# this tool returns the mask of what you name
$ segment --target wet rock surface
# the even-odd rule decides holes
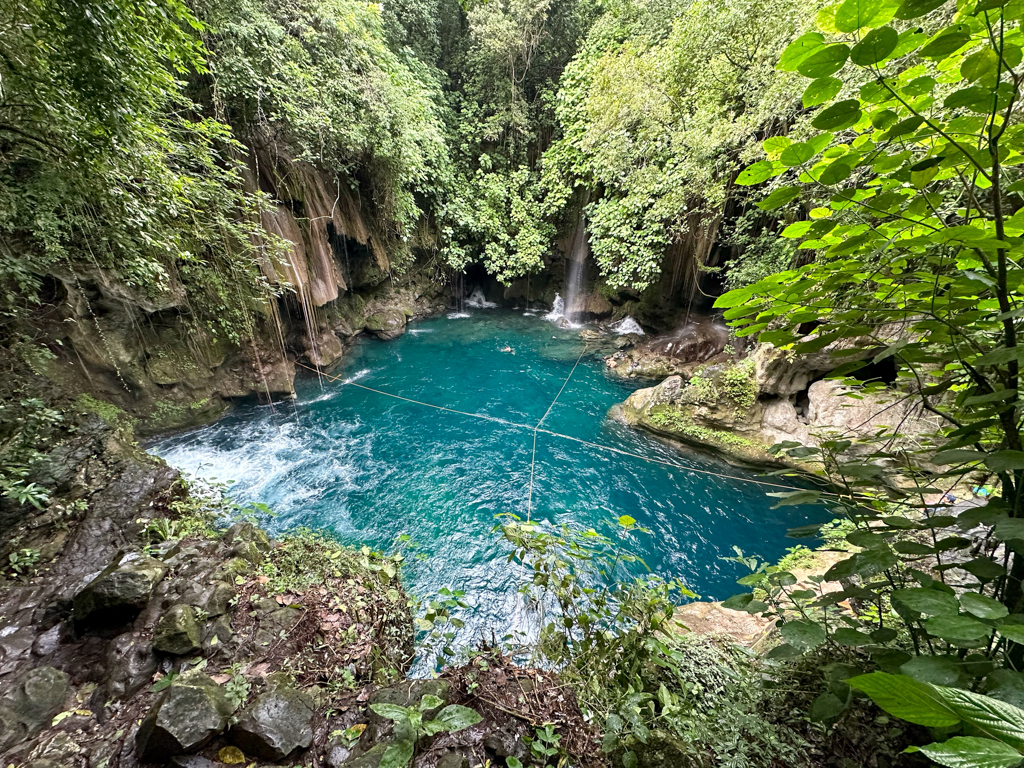
[[[283,689],[261,695],[241,713],[236,724],[231,728],[230,740],[247,754],[271,761],[281,760],[295,751],[309,748],[314,737],[311,725],[315,707],[311,698],[300,691]]]
[[[228,700],[223,688],[207,676],[197,672],[193,672],[172,684],[150,711],[139,727],[135,741],[140,759],[145,762],[155,762],[174,755],[196,751],[208,743],[225,729],[234,708]]]

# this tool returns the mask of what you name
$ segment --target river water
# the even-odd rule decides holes
[[[527,514],[534,438],[532,430],[430,408],[311,375],[297,382],[295,403],[243,406],[211,426],[157,440],[148,448],[188,475],[232,483],[230,493],[236,500],[266,502],[277,514],[262,523],[275,535],[302,526],[328,530],[344,541],[392,551],[399,536],[406,535],[417,545],[403,574],[412,594],[430,599],[442,587],[464,590],[472,607],[464,616],[467,636],[508,630],[515,621],[520,570],[506,562],[507,548],[492,531],[499,513]],[[584,348],[577,330],[563,330],[543,318],[506,310],[483,309],[415,323],[405,335],[394,341],[362,340],[333,374],[382,391],[468,413],[486,415],[532,428],[547,412],[542,428],[644,456],[731,476],[726,478],[666,466],[590,447],[543,432],[538,434],[533,472],[533,520],[577,523],[604,531],[621,515],[630,515],[653,533],[637,537],[633,547],[653,573],[680,579],[704,598],[721,599],[741,590],[734,583],[743,570],[721,558],[734,554],[733,547],[774,560],[796,542],[785,538],[786,528],[824,520],[821,507],[785,507],[774,511],[766,488],[749,481],[760,476],[685,453],[606,418],[607,409],[647,382],[624,381],[611,375],[595,353],[584,356],[555,404],[551,405]]]

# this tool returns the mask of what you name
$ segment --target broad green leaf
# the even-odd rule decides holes
[[[780,633],[785,640],[795,647],[807,650],[815,648],[826,640],[826,633],[823,627],[813,621],[799,620],[787,621],[781,626]]]
[[[713,306],[716,308],[729,308],[738,306],[747,302],[754,294],[753,288],[744,288],[727,292],[717,298]]]
[[[1009,611],[1003,604],[987,596],[972,592],[961,594],[959,600],[964,610],[979,618],[989,620],[999,619],[1008,615]]]
[[[858,66],[867,67],[877,64],[889,56],[896,49],[899,42],[899,34],[889,26],[873,29],[851,50],[850,59]]]
[[[774,136],[765,140],[761,145],[770,159],[777,159],[780,153],[793,142],[789,137],[783,136]]]
[[[1012,642],[1020,644],[1024,644],[1024,625],[1016,624],[1000,624],[997,628],[998,633]]]
[[[963,720],[992,738],[998,739],[1018,749],[1024,748],[1024,710],[990,697],[964,690],[946,687],[938,689],[951,710]]]
[[[980,461],[987,455],[978,451],[966,449],[955,449],[940,452],[935,454],[933,458],[934,463],[942,465],[952,465]]]
[[[779,161],[788,167],[792,167],[802,165],[812,159],[817,153],[811,145],[803,142],[799,142],[791,145],[784,150],[779,157]]]
[[[839,159],[830,164],[819,173],[818,180],[821,183],[829,186],[839,184],[846,180],[852,174],[852,168],[845,159]]]
[[[854,629],[845,627],[836,630],[833,634],[833,638],[838,644],[854,647],[868,645],[873,642],[871,637],[864,633]]]
[[[801,187],[791,186],[775,189],[770,195],[762,201],[756,204],[761,210],[770,211],[781,207],[800,197]]]
[[[722,606],[725,608],[735,610],[743,610],[753,599],[753,594],[749,593],[744,594],[735,595],[722,602]]]
[[[915,657],[901,666],[901,672],[919,682],[947,686],[960,686],[966,678],[958,658],[951,656],[925,656]]]
[[[875,672],[853,678],[847,681],[852,687],[864,692],[880,707],[891,715],[915,724],[930,727],[943,727],[955,725],[960,719],[936,688],[928,684],[918,682],[909,677],[881,672]]]
[[[802,491],[770,493],[766,495],[779,499],[772,508],[777,508],[786,506],[815,503],[821,498],[821,492],[817,491],[801,490]]]
[[[797,71],[806,77],[819,78],[831,75],[843,67],[849,58],[850,48],[845,44],[840,43],[821,47],[800,61],[797,67]]]
[[[956,736],[942,743],[937,743],[915,749],[940,765],[950,768],[1008,768],[1019,765],[1024,756],[1011,746],[995,740],[968,736]]]
[[[762,160],[757,162],[743,170],[736,179],[736,184],[744,186],[752,185],[761,183],[785,171],[785,166],[781,163],[777,161]]]
[[[778,66],[781,71],[797,71],[797,67],[802,60],[818,49],[824,46],[824,36],[820,33],[815,32],[805,34],[798,38],[783,51]]]
[[[892,600],[914,612],[930,616],[956,616],[959,611],[959,602],[954,595],[935,589],[917,588],[893,590]]]
[[[802,237],[807,234],[813,222],[807,220],[803,221],[799,221],[789,225],[782,231],[781,236],[785,238],[793,239]],[[718,306],[717,301],[715,306]]]
[[[947,57],[958,50],[970,41],[970,33],[958,28],[954,28],[933,39],[921,49],[920,55],[927,58],[939,59]]]
[[[936,616],[926,621],[924,625],[926,630],[932,635],[951,641],[967,641],[978,640],[990,636],[993,628],[965,616]]]
[[[885,12],[887,4],[881,0],[846,0],[838,8],[835,19],[835,26],[840,32],[851,33],[870,25]]]
[[[387,748],[379,764],[380,768],[405,768],[413,757],[415,744],[410,740],[402,740],[391,743]]]
[[[1024,469],[1024,451],[1003,450],[988,455],[985,460],[985,464],[994,472],[1000,472]]]
[[[384,703],[378,704],[371,704],[370,709],[381,716],[394,721],[398,721],[404,718],[408,718],[409,712],[407,708],[392,704]]]
[[[807,87],[804,92],[802,99],[803,106],[806,108],[817,106],[832,99],[839,93],[842,88],[843,84],[842,80],[830,76],[826,76],[814,80]]]
[[[833,693],[827,691],[820,695],[812,702],[808,712],[810,719],[815,722],[823,722],[837,717],[845,711],[848,704]]]
[[[458,731],[478,723],[482,720],[482,716],[474,710],[464,706],[458,705],[449,705],[440,711],[433,721],[441,723],[445,726],[445,730],[452,731]]]
[[[816,129],[832,131],[844,129],[856,124],[861,118],[860,102],[856,99],[851,99],[838,102],[830,106],[818,114],[811,123]]]
[[[969,82],[975,82],[988,77],[993,77],[992,84],[996,84],[994,78],[999,67],[999,58],[993,49],[986,47],[967,57],[961,66],[960,71],[963,78]]]

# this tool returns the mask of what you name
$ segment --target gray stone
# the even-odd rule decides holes
[[[255,544],[260,551],[265,553],[270,551],[271,547],[270,539],[262,529],[250,522],[245,521],[236,523],[230,527],[224,536],[225,543],[232,546],[241,542]]]
[[[365,329],[379,338],[385,340],[396,338],[404,333],[407,319],[406,313],[396,309],[386,309],[368,316],[365,322]]]
[[[168,764],[173,768],[219,768],[219,764],[200,756],[189,755],[185,756],[178,756],[172,757]]]
[[[166,576],[167,566],[160,561],[145,556],[127,563],[111,565],[75,596],[73,603],[75,621],[79,624],[107,621],[124,621],[138,614],[147,604],[156,586]]]
[[[49,655],[56,651],[61,642],[62,625],[58,624],[50,629],[40,634],[35,640],[32,646],[32,650],[33,654],[40,657],[44,657]]]
[[[136,736],[136,746],[141,762],[160,762],[172,756],[199,750],[225,729],[233,709],[222,687],[201,672],[191,672],[183,675],[169,687],[143,720]]]
[[[225,581],[219,580],[213,584],[205,595],[202,604],[199,606],[206,612],[207,616],[213,618],[227,613],[230,607],[230,603],[236,597],[236,590],[234,586]]]
[[[183,604],[178,604],[171,607],[158,621],[154,634],[154,650],[174,655],[187,655],[195,653],[201,649],[200,629],[195,617],[193,607]]]
[[[126,633],[115,637],[108,648],[106,661],[107,687],[108,694],[115,699],[127,698],[133,695],[148,683],[157,669],[157,660],[151,642],[142,639],[131,633]]]
[[[222,616],[209,623],[205,630],[203,640],[203,652],[211,656],[219,655],[227,657],[231,657],[230,643],[233,633],[229,620],[226,616]]]
[[[460,753],[454,752],[448,752],[440,757],[436,763],[437,768],[469,768],[470,764],[469,759]]]
[[[281,760],[296,750],[306,749],[312,744],[313,736],[311,724],[314,706],[308,696],[296,690],[281,689],[260,695],[241,715],[231,730],[229,739],[244,752],[265,760],[276,761]]]
[[[69,689],[70,679],[67,673],[50,667],[38,667],[27,672],[9,689],[0,696],[0,752],[8,749],[42,730],[62,708]]]
[[[519,728],[509,724],[488,734],[483,741],[484,746],[501,758],[512,756],[522,761],[527,757],[528,749],[522,737],[525,729]]]
[[[377,744],[368,751],[357,756],[351,757],[341,763],[336,764],[330,763],[331,768],[379,768],[382,759],[388,745],[383,744]]]

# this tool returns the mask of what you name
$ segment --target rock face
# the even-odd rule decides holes
[[[856,393],[841,383],[821,378],[812,382],[829,363],[818,355],[792,358],[767,345],[760,346],[745,360],[723,364],[710,363],[693,370],[687,381],[681,376],[670,376],[656,386],[635,391],[619,410],[626,423],[697,446],[708,448],[740,463],[791,465],[789,458],[768,453],[770,446],[787,441],[815,447],[824,439],[836,436],[855,439],[873,436],[880,430],[899,431],[902,436],[895,443],[912,447],[939,427],[935,417],[923,412],[914,398],[906,398],[895,387],[872,393]]]
[[[200,651],[200,628],[196,620],[194,611],[190,606],[183,604],[175,604],[160,619],[155,629],[153,646],[155,650],[172,655],[188,655]]]
[[[171,756],[199,750],[225,729],[233,709],[222,688],[210,678],[202,673],[193,672],[183,676],[169,687],[164,695],[153,707],[140,726],[136,738],[136,746],[140,760],[147,762],[159,762]]]
[[[73,606],[75,621],[80,625],[105,622],[114,623],[126,621],[142,610],[148,602],[156,586],[167,572],[167,565],[157,560],[146,557],[140,557],[132,561],[112,564],[75,596]]]
[[[141,639],[131,633],[125,633],[115,638],[111,643],[107,653],[106,668],[108,694],[115,699],[130,697],[148,683],[157,669],[157,659],[153,651],[153,643]]]
[[[245,709],[231,730],[230,738],[244,752],[268,761],[279,761],[298,749],[306,749],[311,745],[313,737],[311,725],[314,709],[312,702],[308,696],[296,690],[282,689],[260,695],[253,704]]]
[[[54,716],[60,712],[68,692],[70,679],[67,673],[50,667],[38,667],[26,673],[8,690],[0,696],[0,753],[36,734],[51,721]]]
[[[404,334],[407,320],[406,312],[398,309],[388,309],[373,314],[366,318],[365,325],[366,330],[383,340],[389,340]]]

